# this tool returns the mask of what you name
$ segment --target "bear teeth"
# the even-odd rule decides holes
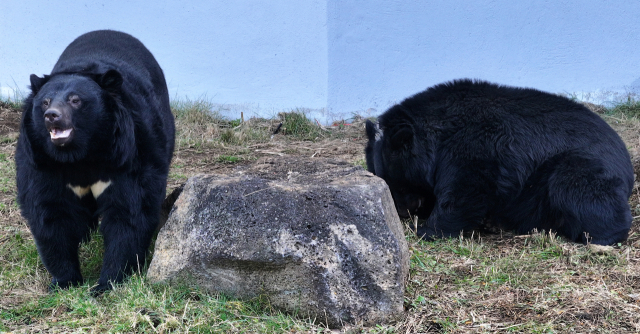
[[[70,136],[72,129],[61,130],[58,128],[54,128],[50,130],[50,135],[52,139],[67,138]]]

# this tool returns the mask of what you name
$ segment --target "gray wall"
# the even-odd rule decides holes
[[[14,88],[26,92],[29,74],[48,74],[62,51],[76,36],[97,29],[113,29],[127,32],[139,38],[154,54],[165,71],[172,97],[197,99],[204,97],[218,104],[230,117],[237,118],[240,111],[269,117],[282,110],[302,108],[323,121],[350,116],[353,112],[373,116],[406,97],[437,83],[461,77],[478,78],[511,85],[532,87],[552,92],[576,94],[580,98],[599,102],[615,100],[621,94],[637,91],[640,84],[640,28],[640,1],[555,0],[551,1],[473,0],[459,1],[361,0],[310,0],[158,1],[114,0],[110,1],[44,0],[23,1],[3,0],[0,5],[0,94],[11,95]]]

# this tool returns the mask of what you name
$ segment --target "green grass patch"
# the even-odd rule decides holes
[[[212,145],[218,135],[220,127],[225,121],[214,108],[214,104],[206,99],[192,100],[186,99],[171,102],[171,108],[175,117],[176,129],[176,148],[187,147],[198,147]]]
[[[24,99],[20,93],[18,93],[12,98],[4,97],[0,97],[0,108],[7,108],[12,109],[19,110],[23,107],[22,106]]]
[[[315,123],[312,120],[308,119],[305,113],[300,111],[292,111],[294,112],[280,113],[280,117],[282,120],[283,125],[281,131],[286,135],[298,140],[309,141],[315,141],[325,137],[328,135],[328,131],[324,131]]]
[[[220,134],[220,141],[227,144],[237,144],[241,143],[239,138],[232,129],[224,129]]]
[[[242,124],[242,120],[240,119],[236,119],[234,120],[230,120],[229,122],[229,126],[234,127],[234,128],[240,126]]]
[[[55,332],[62,331],[127,332],[146,333],[169,332],[217,332],[285,333],[294,331],[307,331],[322,332],[323,328],[313,324],[311,319],[300,319],[274,309],[264,297],[242,301],[220,294],[212,293],[182,284],[152,284],[138,274],[134,274],[112,291],[95,298],[90,295],[91,286],[98,280],[103,255],[101,234],[96,232],[91,235],[91,240],[81,245],[80,254],[85,285],[49,293],[32,293],[10,307],[0,307],[0,329],[7,330],[35,324],[40,328]],[[0,291],[25,291],[42,289],[50,280],[39,259],[33,240],[22,233],[16,233],[3,242],[0,252]]]
[[[168,176],[169,179],[176,180],[187,180],[188,178],[185,174],[177,172],[170,172]]]
[[[246,301],[240,301],[223,295],[213,294],[198,289],[162,284],[152,284],[138,275],[133,275],[125,284],[119,285],[116,289],[97,298],[91,297],[89,285],[57,291],[28,301],[18,307],[0,311],[1,322],[10,325],[36,323],[53,331],[84,330],[89,329],[94,332],[124,332],[149,333],[166,332],[225,333],[229,332],[272,333],[283,333],[312,330],[315,326],[275,310],[262,298]]]
[[[640,101],[633,99],[629,97],[626,102],[618,104],[608,109],[608,113],[615,115],[624,115],[628,117],[636,118],[640,118]]]
[[[221,163],[231,164],[239,162],[241,160],[239,157],[235,156],[232,156],[222,155],[218,157],[217,161]]]
[[[103,245],[104,241],[102,234],[98,230],[91,232],[90,239],[80,244],[79,252],[79,256],[81,260],[81,272],[84,278],[89,282],[95,282],[99,278],[104,253],[104,249]]]
[[[15,179],[16,175],[16,170],[14,161],[8,157],[7,153],[0,153],[0,192],[8,194],[11,194],[15,191],[16,183]]]
[[[21,289],[25,287],[25,284],[34,280],[36,276],[40,274],[44,268],[41,263],[34,243],[30,236],[21,231],[17,231],[12,234],[6,235],[2,241],[2,247],[0,247],[0,290],[5,291],[16,288]]]
[[[188,123],[195,123],[199,124],[208,123],[219,123],[225,121],[214,108],[215,104],[205,99],[192,100],[190,99],[185,99],[183,100],[172,100],[170,104],[171,108],[176,120],[182,122],[181,124]]]
[[[359,159],[354,163],[354,165],[359,166],[360,166],[364,169],[367,170],[366,160],[364,159]]]
[[[216,104],[205,99],[193,100],[185,99],[171,102],[172,111],[175,117],[176,127],[176,148],[215,148],[221,146],[244,146],[267,141],[270,136],[270,126],[254,126],[260,123],[269,123],[268,120],[253,118],[243,123],[241,119],[229,119],[222,116],[216,108]]]

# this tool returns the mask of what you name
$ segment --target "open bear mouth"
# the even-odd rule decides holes
[[[49,133],[51,138],[52,143],[57,146],[63,146],[72,140],[73,134],[73,128],[64,129],[57,127],[53,127],[49,129]]]
[[[49,132],[50,132],[51,139],[64,139],[69,138],[71,134],[73,129],[69,128],[70,129],[62,129],[54,127],[55,128],[51,128]]]

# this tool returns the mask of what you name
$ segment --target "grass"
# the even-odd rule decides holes
[[[85,286],[43,295],[27,301],[18,307],[7,309],[0,312],[0,319],[4,324],[29,326],[33,331],[48,331],[56,328],[77,331],[155,333],[160,332],[233,332],[239,329],[248,332],[259,332],[263,333],[284,332],[303,328],[297,320],[276,311],[268,311],[268,304],[259,299],[241,302],[222,295],[211,294],[194,288],[147,283],[140,275],[133,275],[124,287],[95,299],[90,296],[89,287]]]
[[[171,102],[171,107],[174,113],[176,125],[176,145],[178,148],[185,147],[197,147],[211,145],[215,145],[222,129],[229,126],[228,122],[213,109],[214,104],[206,100],[190,100],[175,101]]]
[[[13,211],[17,211],[18,207],[15,199],[16,175],[15,164],[12,157],[12,152],[4,152],[0,154],[0,214],[4,214],[8,215]]]
[[[636,119],[640,117],[640,101],[632,98],[628,97],[627,101],[623,103],[618,104],[608,110],[608,113],[615,115],[622,115],[627,117],[636,118]]]
[[[11,95],[9,96],[4,95],[0,95],[0,108],[7,108],[19,110],[22,106],[22,101],[27,97],[28,93],[26,93],[22,90],[18,88],[18,86],[14,81],[14,88]]]
[[[281,113],[277,119],[252,118],[244,122],[240,119],[229,119],[222,116],[215,108],[215,104],[206,100],[192,100],[187,99],[173,102],[171,106],[175,116],[176,124],[176,145],[178,149],[187,148],[203,149],[230,146],[243,146],[254,145],[268,142],[279,123],[283,123],[281,130],[289,140],[296,140],[315,141],[326,137],[328,131],[324,131],[318,126],[307,118],[303,112],[297,111]]]
[[[231,164],[236,163],[240,161],[240,158],[236,156],[232,156],[222,155],[218,157],[218,162],[223,163],[229,163]]]
[[[7,99],[0,99],[0,107],[3,108],[17,109],[21,109],[22,102],[21,100]]]
[[[407,297],[408,318],[400,329],[404,332],[454,332],[483,331],[548,332],[586,331],[590,325],[597,324],[606,332],[613,332],[625,328],[630,331],[637,330],[636,318],[614,317],[634,309],[634,303],[629,303],[624,297],[634,290],[620,277],[634,273],[637,266],[628,262],[623,248],[606,255],[593,254],[588,247],[566,242],[554,235],[542,234],[521,237],[488,235],[483,237],[477,235],[426,242],[419,241],[413,237],[409,238],[413,255]]]
[[[0,192],[5,193],[11,193],[15,187],[15,164],[9,158],[7,153],[0,153]]]
[[[296,139],[306,141],[314,141],[327,136],[328,134],[324,131],[312,121],[308,119],[304,112],[298,111],[282,113],[278,116],[280,116],[283,125],[281,130],[284,134],[289,135]]]
[[[240,119],[231,120],[224,117],[215,109],[215,105],[207,100],[189,100],[172,101],[171,106],[175,117],[176,127],[176,145],[178,148],[193,147],[214,147],[226,144],[233,144],[252,143],[266,141],[269,137],[269,133],[268,129],[260,128],[256,129],[248,127],[243,127]],[[257,122],[261,120],[254,119],[250,121]]]
[[[602,253],[547,233],[517,236],[505,232],[491,233],[484,231],[463,234],[459,237],[426,242],[418,239],[405,227],[411,254],[410,270],[405,295],[405,317],[398,322],[369,327],[353,326],[344,330],[353,333],[540,333],[581,332],[621,333],[640,332],[640,229],[636,222],[629,240]],[[27,332],[250,333],[327,333],[332,332],[311,319],[299,318],[273,308],[266,299],[241,300],[179,284],[150,284],[143,274],[136,274],[113,291],[98,298],[90,297],[89,290],[98,278],[102,259],[102,236],[97,232],[80,249],[82,272],[88,282],[82,286],[50,294],[45,292],[50,277],[42,265],[32,238],[17,210],[15,199],[15,167],[13,160],[14,138],[0,144],[0,205],[0,259],[0,331]],[[288,155],[325,156],[351,145],[354,151],[349,162],[363,166],[364,130],[342,124],[324,131],[302,113],[285,113],[274,119],[227,120],[216,113],[213,104],[202,100],[185,100],[172,103],[178,129],[175,157],[170,174],[170,189],[196,173],[220,171],[264,157],[284,158]],[[606,111],[604,118],[623,133],[631,151],[639,145],[638,103],[629,103]],[[272,139],[273,130],[282,122],[281,132]]]

